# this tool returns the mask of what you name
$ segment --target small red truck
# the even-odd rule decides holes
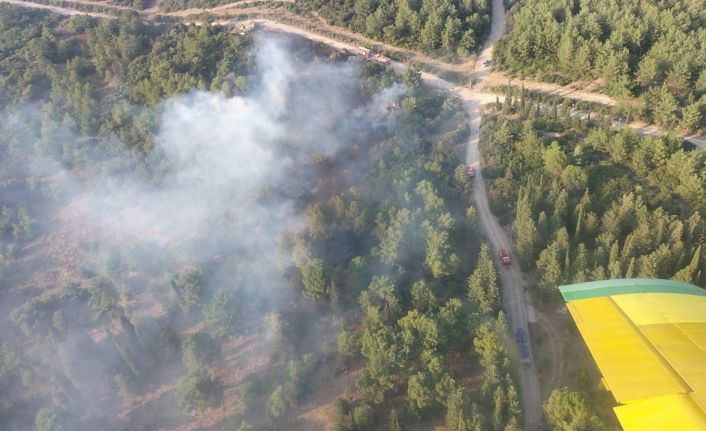
[[[507,266],[511,264],[512,262],[510,255],[509,250],[505,248],[500,248],[500,258],[503,265]]]
[[[379,53],[374,53],[372,49],[364,46],[358,46],[356,50],[356,54],[364,58],[369,59],[382,64],[388,64],[392,61],[387,57]]]
[[[357,54],[365,58],[371,58],[372,54],[371,50],[368,48],[363,46],[359,46],[357,49]]]
[[[379,63],[384,64],[388,64],[390,63],[390,59],[387,57],[381,54],[376,54],[373,56],[373,60]]]
[[[473,179],[475,176],[475,171],[473,167],[469,164],[468,164],[466,168],[466,171],[469,178]]]

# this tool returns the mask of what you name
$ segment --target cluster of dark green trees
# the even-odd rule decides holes
[[[555,295],[560,284],[610,278],[641,277],[671,278],[705,286],[706,276],[702,271],[706,262],[703,249],[705,226],[702,214],[706,211],[706,154],[675,137],[639,137],[632,129],[611,130],[609,121],[581,118],[559,110],[544,109],[524,99],[511,99],[484,118],[481,146],[494,211],[512,225],[517,255],[524,269],[537,269],[539,291],[549,296]]]
[[[510,373],[510,363],[503,339],[507,331],[500,310],[500,293],[497,273],[488,246],[481,246],[475,209],[467,206],[468,177],[454,150],[461,148],[469,132],[460,102],[422,90],[418,72],[409,69],[402,78],[411,90],[400,102],[399,129],[368,151],[372,162],[366,173],[366,181],[352,189],[320,198],[307,207],[308,230],[290,238],[287,244],[299,269],[303,296],[328,304],[335,313],[345,311],[337,348],[348,364],[365,361],[357,386],[359,397],[355,402],[342,398],[335,403],[334,419],[341,430],[365,430],[374,425],[400,430],[408,423],[445,420],[449,430],[494,429],[519,429],[520,411],[517,391]],[[483,388],[471,388],[466,382],[470,366],[475,363],[474,350],[483,369]],[[361,323],[351,309],[356,301],[360,307]]]
[[[151,27],[143,25],[133,13],[114,20],[98,20],[84,16],[67,18],[4,4],[0,6],[0,104],[5,120],[0,127],[0,153],[2,157],[2,202],[0,208],[0,270],[4,273],[17,264],[18,250],[40,233],[47,223],[33,214],[46,213],[46,202],[61,199],[51,183],[26,173],[37,169],[31,163],[45,156],[67,166],[98,172],[104,164],[117,168],[138,165],[151,158],[158,100],[196,87],[229,93],[245,90],[245,76],[250,69],[248,38],[237,38],[220,29],[205,27]],[[8,367],[0,378],[3,391],[0,419],[6,429],[28,429],[35,421],[24,417],[37,410],[36,427],[43,431],[101,427],[82,417],[70,402],[77,392],[76,384],[90,384],[97,388],[116,386],[125,399],[130,399],[160,377],[152,368],[156,364],[176,361],[182,341],[171,320],[178,317],[171,313],[161,321],[141,326],[138,340],[128,311],[117,304],[133,298],[135,288],[124,274],[140,260],[154,262],[158,252],[132,249],[119,256],[113,253],[94,265],[87,264],[81,289],[74,284],[34,297],[13,311],[10,319],[26,338],[40,339],[51,350],[59,352],[66,343],[78,343],[87,357],[104,358],[106,346],[97,346],[81,328],[99,323],[110,334],[111,354],[122,359],[107,370],[101,362],[84,364],[88,368],[95,367],[101,378],[90,382],[79,380],[81,372],[63,364],[49,371],[46,366],[6,346],[9,357],[17,357],[21,366]],[[234,333],[238,307],[232,307],[232,298],[224,292],[206,292],[198,278],[182,271],[173,277],[176,302],[185,309],[202,312],[209,329],[217,338]],[[193,366],[193,360],[188,359],[188,374],[178,389],[178,401],[184,412],[193,412],[218,403],[222,389],[203,366]],[[39,383],[55,379],[50,373],[58,373],[59,388]],[[11,287],[11,279],[3,277],[3,291]],[[158,265],[150,271],[157,277],[164,268]],[[115,321],[125,322],[117,331]],[[185,358],[190,345],[184,342]],[[24,109],[30,104],[40,109]],[[52,174],[39,170],[38,175]]]
[[[228,0],[162,0],[159,4],[160,9],[168,12],[173,11],[192,8],[210,8],[218,6],[223,4],[232,3],[232,1]]]
[[[40,118],[6,123],[3,127],[4,144],[0,149],[3,155],[24,164],[32,155],[23,144],[38,131],[42,131],[35,151],[41,155],[58,157],[65,163],[72,166],[91,161],[96,139],[107,141],[113,140],[126,144],[121,148],[105,148],[94,156],[105,157],[106,153],[128,157],[136,152],[144,154],[151,150],[157,102],[164,97],[184,92],[193,88],[210,89],[230,95],[245,89],[245,77],[251,67],[248,58],[249,39],[233,37],[223,30],[207,26],[148,26],[142,24],[136,14],[125,14],[116,20],[98,20],[84,15],[63,19],[40,12],[17,9],[5,4],[0,6],[0,32],[2,39],[0,66],[4,72],[4,78],[0,83],[0,107],[42,101],[43,111]],[[66,129],[85,138],[57,148],[53,143],[63,137]]]
[[[498,67],[517,74],[566,83],[578,80],[602,80],[607,93],[614,96],[640,96],[642,116],[664,127],[678,127],[694,130],[706,127],[706,21],[706,10],[700,2],[639,0],[617,2],[560,0],[518,1],[512,15],[512,31],[496,45],[495,56]]]
[[[427,52],[447,55],[453,58],[467,56],[475,49],[481,46],[483,39],[490,28],[490,2],[486,0],[463,0],[459,1],[443,0],[418,1],[372,0],[307,0],[306,3],[333,24],[347,27],[354,31],[387,43],[422,50]]]
[[[36,160],[55,160],[66,168],[98,173],[103,168],[141,170],[158,156],[152,150],[160,99],[197,88],[232,94],[245,90],[245,77],[251,70],[249,38],[238,38],[216,27],[144,26],[135,14],[126,14],[114,20],[100,20],[84,16],[64,17],[4,4],[0,5],[0,106],[4,120],[0,126],[0,153],[3,157],[0,211],[0,268],[3,272],[2,292],[9,295],[22,281],[19,260],[27,243],[45,234],[51,224],[36,214],[46,214],[52,203],[67,197],[61,181],[47,181],[55,166],[38,164]],[[74,405],[83,384],[99,392],[116,388],[127,401],[161,379],[158,365],[177,363],[182,350],[186,374],[177,391],[178,404],[186,414],[219,404],[223,387],[207,370],[225,338],[244,328],[231,293],[205,288],[208,273],[176,262],[148,243],[117,250],[106,250],[95,244],[82,244],[92,249],[94,262],[83,262],[82,281],[32,296],[5,318],[28,339],[36,340],[47,351],[27,356],[15,343],[3,345],[0,355],[0,422],[5,430],[36,428],[43,431],[104,427]],[[160,300],[170,308],[167,315],[153,321],[137,321],[126,303],[133,301],[141,288],[127,274],[137,268],[156,280],[166,271],[174,273],[170,283],[154,292],[174,292]],[[74,346],[83,353],[81,367],[94,370],[96,375],[90,382],[72,361],[53,361],[48,367],[40,357],[74,355],[67,346]],[[203,318],[207,328],[192,336],[182,337],[179,322]],[[103,327],[108,341],[99,344],[90,338],[86,327]]]
[[[607,429],[601,421],[591,410],[590,404],[582,393],[578,391],[573,391],[566,387],[562,387],[553,390],[550,395],[544,403],[544,411],[546,420],[550,424],[557,430],[589,431]]]
[[[393,430],[415,421],[446,422],[449,430],[518,429],[520,410],[504,340],[507,330],[500,308],[499,282],[490,251],[481,242],[476,213],[466,199],[470,184],[457,154],[469,133],[461,102],[423,90],[419,73],[411,68],[401,77],[408,90],[399,103],[390,105],[390,118],[345,154],[345,162],[363,171],[337,182],[343,161],[320,157],[312,160],[313,172],[325,186],[296,202],[307,220],[307,229],[281,237],[279,253],[290,253],[293,263],[284,282],[296,295],[293,307],[267,308],[268,302],[217,278],[232,269],[258,271],[248,259],[225,248],[219,258],[195,264],[187,249],[167,250],[147,240],[110,248],[89,241],[79,246],[91,257],[81,264],[80,279],[47,292],[26,291],[7,321],[19,330],[13,336],[33,340],[45,350],[30,355],[14,343],[0,347],[0,422],[10,430],[34,427],[42,431],[102,428],[105,419],[86,416],[76,403],[87,386],[94,389],[93,399],[107,399],[104,394],[117,392],[128,402],[179,375],[174,399],[184,415],[191,416],[220,405],[226,392],[218,370],[221,346],[239,336],[266,331],[274,373],[253,377],[241,394],[242,410],[232,420],[238,430],[282,420],[305,399],[325,355],[305,341],[307,331],[323,313],[340,323],[336,361],[363,369],[352,400],[336,402],[340,429],[365,429],[386,424]],[[137,173],[157,182],[163,169],[153,143],[160,99],[198,87],[228,95],[247,91],[247,76],[251,71],[250,42],[216,27],[146,26],[130,13],[115,20],[99,20],[83,16],[66,18],[0,4],[0,66],[5,74],[0,82],[0,107],[9,120],[0,127],[4,195],[24,198],[3,203],[0,213],[3,265],[14,265],[15,249],[53,226],[31,215],[66,197],[58,194],[58,180],[28,175],[37,156],[58,161],[65,169],[87,175],[105,170]],[[360,65],[361,99],[377,94],[399,78],[382,65],[370,62]],[[152,411],[149,420],[138,418],[128,426],[153,430],[172,417],[165,411]],[[146,295],[163,307],[163,313],[145,315],[140,306]],[[473,387],[471,374],[481,365],[483,387]],[[75,348],[82,353],[81,361],[70,360]],[[106,335],[99,342],[88,327]],[[214,239],[196,234],[193,243]],[[46,357],[64,358],[47,365]]]

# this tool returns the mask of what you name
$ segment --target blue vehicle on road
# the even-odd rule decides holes
[[[516,332],[516,337],[520,350],[522,364],[526,367],[528,367],[530,363],[530,357],[526,334],[523,328],[518,328]]]

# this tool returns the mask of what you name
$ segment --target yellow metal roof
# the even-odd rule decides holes
[[[681,284],[672,287],[670,282],[651,280],[644,281],[649,288],[642,286],[631,293],[631,285],[639,285],[641,280],[630,280],[629,285],[622,279],[618,289],[611,289],[608,281],[562,287],[568,308],[606,381],[606,385],[620,404],[615,410],[624,429],[629,431],[672,430],[695,430],[706,431],[706,297],[703,290],[694,287],[688,288]]]

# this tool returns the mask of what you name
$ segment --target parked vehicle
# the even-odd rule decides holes
[[[382,64],[389,64],[391,60],[387,57],[379,53],[374,53],[372,49],[364,46],[358,46],[356,50],[356,54],[364,58],[369,59]]]
[[[371,58],[372,54],[371,50],[368,48],[363,46],[359,46],[357,49],[357,54],[365,58]]]
[[[518,328],[516,334],[517,341],[520,351],[521,356],[521,360],[524,366],[528,367],[530,363],[530,358],[529,349],[525,332],[523,328]]]
[[[466,171],[469,178],[473,179],[475,176],[475,171],[473,167],[469,164],[468,164],[466,168]]]
[[[500,248],[500,258],[503,265],[507,266],[511,264],[512,262],[510,254],[508,249],[504,248]]]
[[[381,54],[376,54],[373,56],[373,60],[379,63],[386,64],[390,63],[390,59],[387,57]]]

